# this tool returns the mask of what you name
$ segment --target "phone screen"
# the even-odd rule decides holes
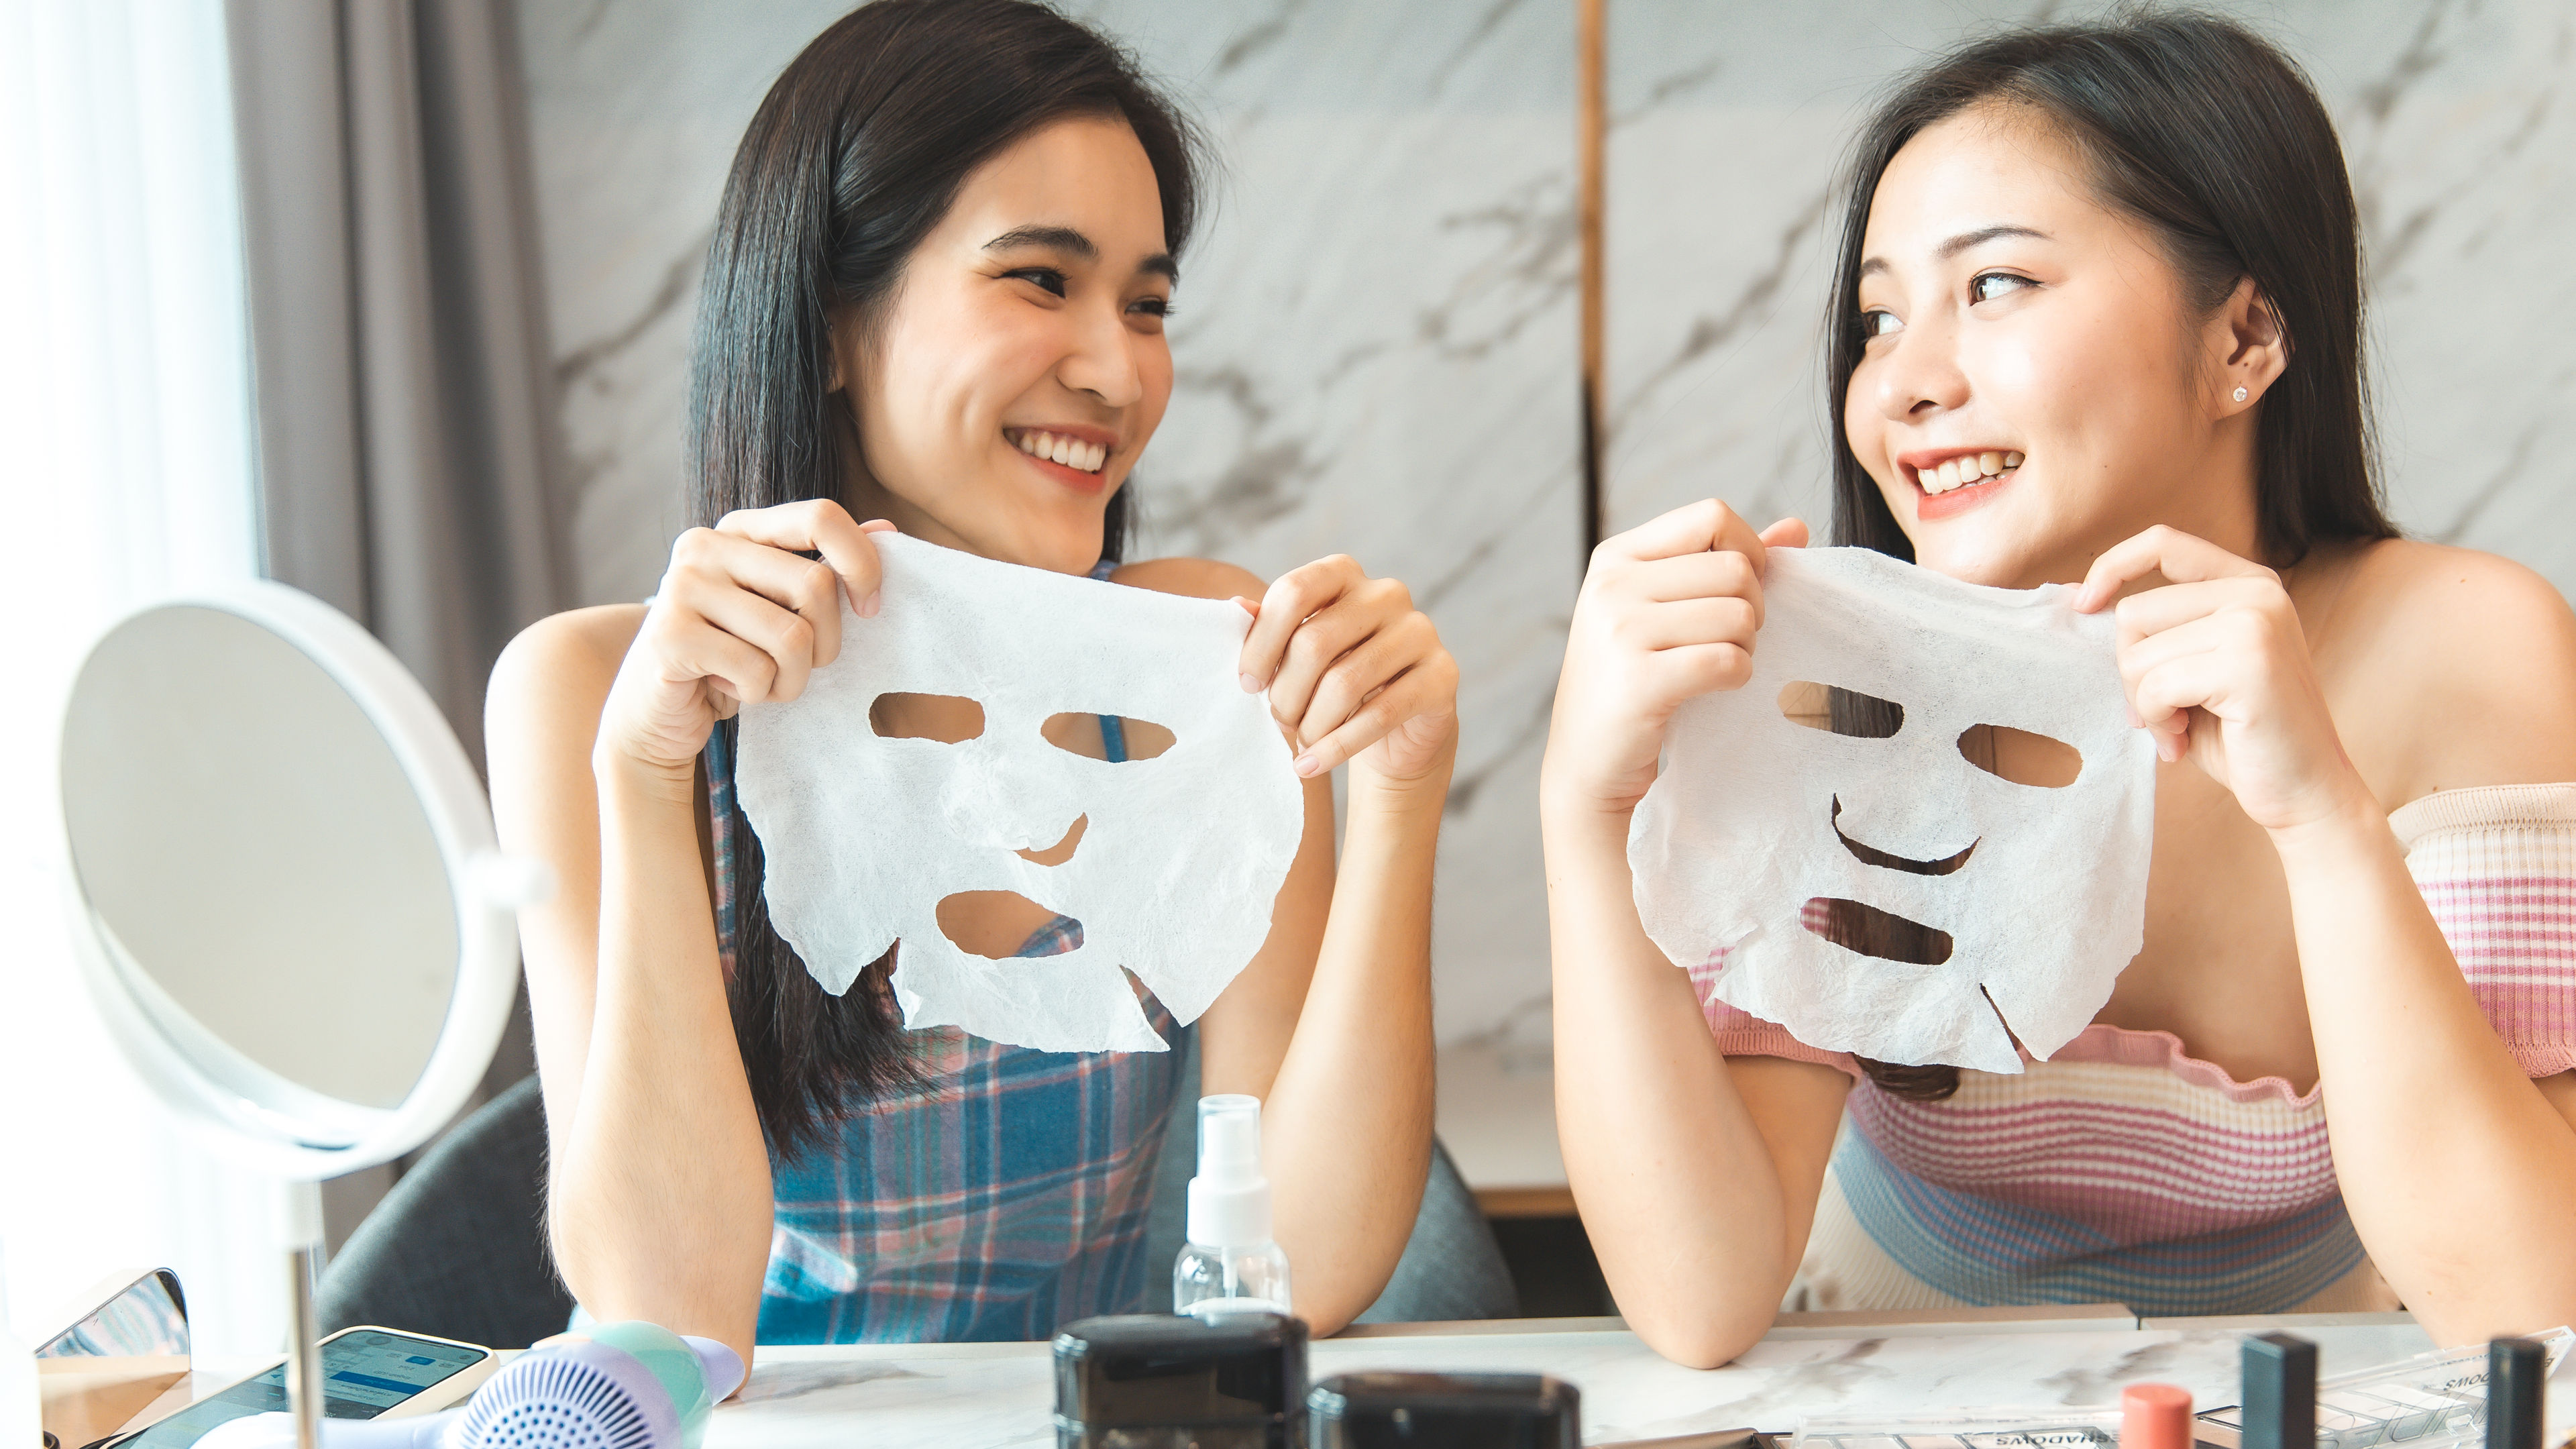
[[[372,1330],[355,1330],[319,1344],[326,1418],[369,1419],[486,1358],[485,1350]],[[119,1443],[118,1449],[182,1449],[220,1423],[254,1414],[289,1410],[284,1364],[218,1393]]]

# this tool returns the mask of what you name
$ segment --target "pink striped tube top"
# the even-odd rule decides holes
[[[1802,1271],[1785,1307],[1875,1309],[2112,1301],[2154,1317],[2396,1306],[2344,1212],[2318,1093],[2297,1094],[2279,1077],[2240,1083],[2169,1034],[2094,1024],[2052,1057],[2012,1076],[1963,1070],[1959,1092],[1941,1103],[1896,1099],[1868,1083],[1848,1056],[1818,1051],[1710,996],[1724,953],[1692,971],[1712,1034],[1725,1054],[1785,1057],[1833,1065],[1857,1078]],[[2576,784],[2455,789],[2420,799],[2391,815],[2413,875],[2482,1008],[2515,1061],[2534,1079],[2576,1069]]]

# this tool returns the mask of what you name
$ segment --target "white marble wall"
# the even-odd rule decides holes
[[[1081,0],[1069,6],[1123,36],[1211,122],[1227,164],[1216,207],[1189,260],[1174,333],[1180,392],[1140,472],[1150,550],[1228,557],[1266,575],[1335,549],[1412,583],[1463,666],[1463,755],[1441,863],[1437,958],[1442,1039],[1544,1036],[1547,979],[1533,784],[1579,550],[1572,292],[1570,2],[1559,0]],[[1611,525],[1714,492],[1754,513],[1823,512],[1825,436],[1816,362],[1827,176],[1874,90],[1895,72],[1984,23],[2087,11],[2045,3],[1718,5],[1706,0],[1612,0]],[[2576,394],[2576,277],[2564,238],[2576,204],[2576,15],[2560,0],[2231,0],[2309,65],[2338,115],[2367,218],[2387,471],[2398,518],[2421,534],[2509,553],[2576,591],[2576,507],[2545,429]],[[677,526],[685,350],[700,254],[732,147],[768,82],[842,0],[524,0],[522,23],[585,599],[642,597]]]
[[[1435,4],[1099,0],[1071,7],[1128,41],[1210,124],[1224,155],[1212,216],[1187,258],[1173,335],[1179,384],[1169,417],[1139,470],[1148,552],[1221,556],[1268,576],[1333,551],[1409,583],[1462,665],[1462,749],[1440,865],[1437,982],[1444,1039],[1543,1025],[1547,979],[1534,780],[1563,629],[1581,561],[1573,359],[1570,10],[1549,0]],[[644,596],[678,525],[684,361],[697,266],[732,147],[774,73],[844,6],[803,0],[750,7],[681,0],[573,5],[531,0],[522,10],[543,229],[575,477],[582,594],[590,601]]]
[[[2080,17],[2099,6],[1985,0],[1897,7],[1862,3],[1721,9],[1696,0],[1612,0],[1612,406],[1611,525],[1625,527],[1672,505],[1715,493],[1765,518],[1798,511],[1821,523],[1828,506],[1819,327],[1831,258],[1828,176],[1878,88],[1896,71],[1994,21]],[[2576,12],[2562,0],[2220,0],[2308,67],[2338,121],[2364,219],[2375,377],[2391,511],[2414,534],[2511,555],[2576,593],[2576,491],[2548,431],[2576,400],[2576,338],[2560,322],[2576,294],[2568,240],[2576,203]]]

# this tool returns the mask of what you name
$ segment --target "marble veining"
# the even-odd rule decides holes
[[[1724,14],[1686,0],[1619,0],[1612,12],[1611,285],[1612,525],[1627,526],[1689,499],[1720,495],[1762,521],[1795,511],[1820,524],[1828,511],[1820,346],[1836,204],[1825,183],[1872,98],[1898,71],[1992,23],[2077,18],[2102,6],[2007,0],[1901,7],[1840,4]],[[2539,570],[2564,592],[2576,590],[2576,503],[2545,440],[2576,383],[2576,348],[2556,325],[2576,286],[2559,259],[2576,201],[2575,12],[2550,0],[2294,0],[2219,4],[2279,41],[2311,72],[2339,127],[2363,222],[2378,418],[2391,511],[2414,536],[2496,551]]]

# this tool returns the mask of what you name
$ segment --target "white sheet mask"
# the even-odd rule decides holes
[[[2140,947],[2153,822],[2155,749],[2130,723],[2115,664],[2112,614],[2076,615],[2069,586],[2015,592],[1967,584],[1866,549],[1770,550],[1764,578],[1765,615],[1745,687],[1687,701],[1670,724],[1659,778],[1634,813],[1628,847],[1636,900],[1646,931],[1678,966],[1725,960],[1713,983],[1717,999],[1785,1027],[1806,1045],[1901,1064],[1949,1064],[2008,1074],[2022,1069],[2012,1036],[2043,1060],[2089,1024]],[[2081,754],[2081,773],[2057,788],[2012,782],[1971,763],[1962,736],[1984,724],[2046,737]],[[1901,726],[1881,739],[1834,733],[1786,718],[1780,696],[1797,682],[1849,690],[1901,707]],[[1831,911],[1847,922],[1873,910],[1925,927],[1864,937],[1922,959],[1907,962],[1861,954],[1817,933]],[[2043,757],[2049,745],[2012,741]]]
[[[1164,1050],[1125,974],[1132,971],[1182,1024],[1195,1020],[1260,948],[1304,825],[1303,790],[1264,698],[1241,689],[1236,660],[1250,620],[1234,603],[1184,598],[991,561],[901,536],[878,534],[883,602],[878,618],[860,620],[843,600],[842,651],[793,703],[747,706],[741,717],[736,779],[743,808],[763,847],[769,917],[825,989],[837,995],[899,938],[893,989],[908,1027],[951,1024],[990,1040],[1053,1051]],[[959,949],[940,929],[937,906],[952,893],[1011,891],[1081,924],[1081,945],[1060,955],[994,960]],[[870,707],[885,693],[955,696],[981,706],[981,732],[957,743],[877,735]],[[1061,749],[1040,732],[1050,718],[1066,713],[1159,724],[1174,740],[1159,756],[1114,763]],[[1048,867],[1018,854],[1059,847],[1080,823],[1071,858]]]

